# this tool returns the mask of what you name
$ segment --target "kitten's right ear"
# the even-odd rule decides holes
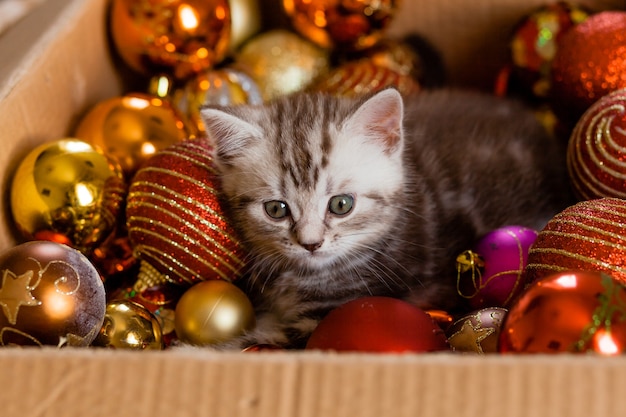
[[[201,109],[200,114],[208,136],[216,145],[217,155],[221,162],[226,164],[241,153],[242,150],[254,140],[261,137],[261,132],[257,127],[224,109],[225,110],[208,107]]]

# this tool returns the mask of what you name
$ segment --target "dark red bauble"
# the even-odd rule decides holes
[[[573,126],[581,115],[597,100],[614,90],[626,87],[626,11],[604,11],[591,16],[565,33],[561,39],[552,64],[551,73],[551,96],[554,112],[564,123]]]
[[[377,352],[397,353],[404,352],[426,352],[448,350],[449,348],[444,332],[426,312],[404,301],[388,297],[372,296],[357,299],[349,302],[331,311],[319,324],[308,341],[306,349],[314,349],[344,351]]]

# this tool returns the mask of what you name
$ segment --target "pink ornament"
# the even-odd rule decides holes
[[[471,251],[465,252],[457,258],[459,270],[459,280],[458,284],[461,295],[469,299],[470,306],[475,309],[491,307],[507,307],[513,298],[519,294],[524,287],[522,273],[527,263],[528,250],[537,237],[537,231],[521,226],[506,226],[493,230],[477,241]]]

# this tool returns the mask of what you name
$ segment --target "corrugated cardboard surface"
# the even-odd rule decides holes
[[[199,349],[158,352],[129,352],[98,349],[34,349],[0,348],[0,416],[121,416],[144,417],[160,416],[263,417],[466,417],[529,417],[626,415],[626,359],[567,355],[544,356],[466,356],[447,354],[402,355],[345,355],[303,352],[285,353],[215,353]],[[105,16],[107,0],[49,0],[0,38],[0,185],[4,197],[0,227],[0,249],[15,243],[6,210],[7,182],[19,159],[37,143],[67,135],[79,115],[100,99],[118,94],[121,87],[107,49]],[[405,0],[392,29],[393,35],[418,30],[442,50],[454,83],[488,88],[495,73],[507,57],[506,40],[513,24],[536,6],[545,3],[540,0]],[[596,9],[626,8],[626,0],[590,0],[583,2]]]
[[[0,376],[3,382],[0,392],[0,413],[3,417],[36,416],[151,417],[155,416],[200,417],[425,417],[555,417],[620,416],[626,412],[626,361],[621,358],[599,358],[588,356],[466,356],[446,354],[404,355],[365,355],[301,353],[215,353],[202,350],[142,353],[90,349],[72,350],[20,350],[0,349]]]

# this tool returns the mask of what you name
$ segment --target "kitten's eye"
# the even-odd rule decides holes
[[[275,200],[269,201],[264,203],[264,208],[266,213],[273,219],[279,220],[284,218],[288,216],[290,212],[287,204],[282,201]]]
[[[344,194],[346,195],[341,195],[335,196],[330,199],[328,208],[331,213],[338,215],[345,215],[349,213],[352,209],[354,205],[354,197],[350,195]]]

